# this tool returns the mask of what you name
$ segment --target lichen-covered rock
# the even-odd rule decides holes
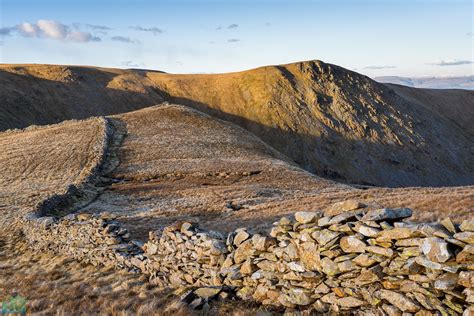
[[[366,244],[361,240],[353,235],[351,236],[346,236],[342,238],[341,237],[340,246],[343,251],[347,253],[361,253],[365,252],[366,248]]]
[[[415,313],[419,311],[420,310],[420,306],[414,302],[404,295],[396,292],[395,291],[387,290],[383,289],[378,291],[378,296],[379,294],[380,298],[385,300],[391,304],[395,306],[400,310],[404,312],[408,312]]]
[[[346,200],[335,203],[324,212],[324,216],[334,216],[339,215],[339,214],[344,212],[351,211],[359,209],[366,207],[367,206],[359,201],[355,200],[350,199],[352,200]]]
[[[454,238],[466,243],[470,244],[474,244],[474,232],[468,231],[462,231],[464,232],[454,234]]]
[[[443,239],[436,237],[429,237],[424,239],[424,240],[420,247],[422,253],[426,255],[429,260],[442,263],[450,259],[453,255],[448,248],[448,244]]]

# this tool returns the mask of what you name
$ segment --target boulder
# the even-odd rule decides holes
[[[233,240],[234,245],[238,246],[243,242],[247,240],[250,236],[250,234],[244,229],[239,229],[237,230]]]
[[[296,212],[294,216],[296,221],[302,224],[305,224],[315,222],[321,217],[321,213],[319,212],[314,212],[302,211],[300,212]]]

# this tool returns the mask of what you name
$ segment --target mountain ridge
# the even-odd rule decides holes
[[[425,90],[404,88],[378,83],[368,77],[338,66],[317,61],[263,67],[234,73],[186,75],[157,72],[86,67],[54,66],[26,66],[0,65],[0,100],[0,129],[23,127],[33,124],[53,123],[66,119],[123,113],[167,101],[188,106],[244,127],[312,173],[343,182],[387,186],[432,186],[473,184],[474,180],[470,119],[474,106],[472,92],[463,92],[461,99],[458,92],[439,93],[434,97],[442,101],[432,102],[433,96],[424,96]],[[456,106],[451,106],[453,100],[457,100]]]

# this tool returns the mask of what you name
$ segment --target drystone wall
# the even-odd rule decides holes
[[[97,144],[98,148],[94,148],[93,152],[97,153],[93,158],[91,170],[86,170],[86,176],[77,183],[70,184],[64,193],[54,194],[39,203],[31,213],[41,216],[47,216],[53,213],[58,213],[58,210],[67,210],[70,212],[80,208],[90,202],[97,194],[97,189],[95,186],[100,180],[101,175],[105,169],[109,168],[108,163],[110,160],[110,149],[114,144],[114,142],[121,142],[122,135],[115,132],[115,128],[111,119],[104,117],[100,117],[102,124],[101,134],[100,136],[101,142]]]
[[[130,234],[117,222],[108,214],[103,213],[98,215],[84,214],[77,215],[73,214],[68,215],[59,219],[52,217],[38,217],[33,214],[24,218],[23,227],[23,232],[24,236],[31,248],[40,251],[48,251],[56,254],[68,256],[83,262],[98,265],[113,266],[118,268],[122,268],[137,272],[139,271],[131,262],[132,258],[139,256],[142,252],[139,245],[130,241]]]
[[[23,232],[33,248],[70,255],[84,262],[110,265],[149,275],[150,279],[162,282],[172,287],[189,289],[181,298],[197,309],[213,298],[235,296],[240,299],[254,301],[283,308],[341,313],[354,311],[358,314],[377,315],[471,315],[474,311],[474,219],[455,226],[448,218],[437,224],[410,224],[402,220],[411,216],[410,208],[365,210],[359,203],[348,202],[327,212],[297,212],[293,218],[284,217],[275,223],[269,235],[254,234],[243,228],[226,235],[216,232],[203,230],[193,223],[181,222],[151,233],[149,239],[144,245],[129,240],[129,235],[110,214],[94,215],[71,215],[58,220],[48,217],[27,219],[35,224]]]

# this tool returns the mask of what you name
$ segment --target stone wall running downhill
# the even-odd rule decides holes
[[[100,182],[100,177],[110,168],[114,168],[115,160],[110,157],[113,153],[110,148],[115,148],[117,144],[121,142],[123,135],[116,130],[115,123],[112,119],[104,117],[100,117],[103,123],[102,135],[98,136],[102,140],[98,145],[97,152],[92,163],[92,168],[86,171],[87,173],[83,179],[77,184],[70,184],[64,193],[52,195],[39,203],[32,212],[38,216],[47,216],[52,214],[59,215],[59,210],[70,212],[77,210],[87,204],[97,196],[97,183]]]
[[[447,218],[437,224],[412,224],[402,221],[412,215],[411,209],[368,209],[356,201],[346,201],[325,212],[297,212],[293,218],[284,217],[274,224],[269,235],[253,234],[243,227],[225,236],[217,232],[201,230],[196,224],[180,222],[149,234],[149,240],[144,244],[130,240],[130,235],[110,214],[86,215],[68,215],[58,220],[51,217],[29,218],[24,228],[25,236],[32,248],[68,255],[88,263],[109,265],[148,275],[152,281],[162,282],[171,287],[188,289],[181,298],[195,308],[200,308],[211,299],[235,297],[281,308],[341,313],[350,312],[365,315],[450,315],[474,315],[474,220],[468,220],[457,226]]]

